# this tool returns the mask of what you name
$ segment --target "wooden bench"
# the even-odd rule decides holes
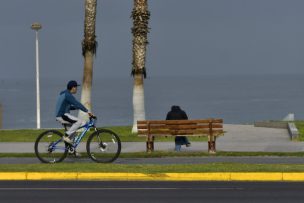
[[[148,153],[154,151],[154,137],[157,136],[208,136],[208,153],[216,153],[216,144],[215,146],[216,137],[224,134],[223,127],[223,119],[205,119],[203,120],[145,120],[137,121],[138,136],[143,136],[147,137],[146,148]]]

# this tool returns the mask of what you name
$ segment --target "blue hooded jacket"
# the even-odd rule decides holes
[[[56,109],[56,117],[60,117],[64,115],[66,113],[70,113],[70,110],[75,110],[79,109],[85,112],[88,112],[88,109],[84,107],[81,103],[77,101],[73,95],[71,94],[69,90],[65,90],[61,92],[57,100]]]

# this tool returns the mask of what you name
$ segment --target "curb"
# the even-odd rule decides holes
[[[299,132],[295,124],[291,122],[288,122],[288,126],[287,127],[291,140],[296,140],[299,136]]]
[[[206,173],[159,173],[155,174],[133,173],[93,173],[71,172],[0,172],[0,181],[7,180],[27,180],[31,181],[36,180],[60,180],[83,181],[87,180],[102,181],[110,180],[115,181],[291,181],[304,182],[304,172],[295,173],[291,172],[240,172]]]

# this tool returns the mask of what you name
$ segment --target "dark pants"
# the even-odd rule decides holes
[[[190,144],[189,143],[188,138],[185,136],[176,136],[175,139],[175,151],[180,151],[182,145]]]
[[[178,145],[185,145],[189,143],[188,138],[185,136],[176,136],[175,139],[175,144]]]

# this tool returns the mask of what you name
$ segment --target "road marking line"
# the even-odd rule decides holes
[[[244,190],[244,188],[181,188],[166,188],[160,187],[162,188],[0,188],[0,191],[17,190],[43,190],[41,191],[47,190],[45,191],[51,190],[55,191],[56,190],[88,190],[86,191],[94,190]]]

